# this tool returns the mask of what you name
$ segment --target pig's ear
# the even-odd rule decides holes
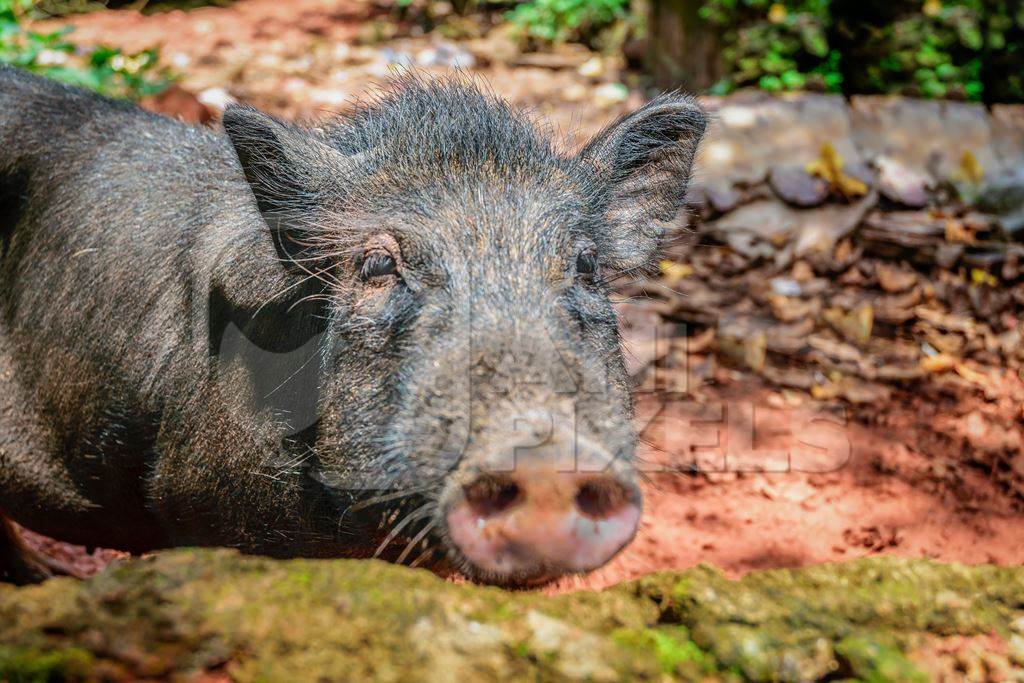
[[[271,229],[280,255],[293,258],[298,254],[304,254],[308,245],[299,217],[307,210],[316,209],[324,200],[324,193],[331,187],[337,187],[350,166],[339,152],[321,141],[316,132],[300,129],[247,106],[233,105],[225,110],[222,120],[225,131],[234,148],[242,169],[266,223]]]
[[[289,125],[247,106],[241,105],[231,105],[224,111],[222,122],[226,133],[234,148],[245,176],[254,194],[261,212],[265,214],[283,210],[305,196],[309,189],[305,187],[307,176],[303,147],[309,146],[301,132]]]
[[[681,208],[687,189],[694,157],[706,126],[706,113],[694,99],[677,94],[662,95],[640,109],[618,120],[599,134],[585,147],[580,156],[596,167],[608,200],[602,235],[606,257],[613,267],[624,269],[642,267],[651,263],[665,231],[664,223],[672,220]]]

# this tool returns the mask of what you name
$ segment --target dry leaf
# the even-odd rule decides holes
[[[820,177],[828,182],[832,190],[838,192],[848,199],[864,196],[868,191],[867,185],[862,181],[847,174],[843,170],[844,159],[837,152],[831,143],[824,143],[821,148],[819,158],[809,162],[805,168],[806,172],[812,175]]]
[[[917,276],[915,272],[901,268],[901,267],[883,262],[878,262],[875,267],[875,274],[882,289],[890,293],[901,292],[911,288],[917,282]]]
[[[775,318],[783,322],[791,322],[805,318],[817,318],[821,305],[820,299],[816,297],[808,300],[774,294],[768,297],[769,305]]]
[[[866,302],[859,305],[848,313],[837,307],[827,309],[823,315],[826,321],[836,329],[844,338],[864,346],[870,340],[874,318],[874,313],[872,305]]]
[[[983,180],[984,172],[982,166],[973,153],[969,150],[965,150],[962,154],[960,159],[958,172],[961,178],[975,184],[979,183]]]
[[[858,404],[877,403],[887,401],[891,395],[889,388],[881,384],[871,383],[851,377],[840,377],[826,384],[812,386],[811,391],[812,396],[818,400],[825,400],[837,398],[842,398],[852,403]]]
[[[659,267],[664,275],[667,282],[670,286],[673,286],[683,279],[693,274],[694,270],[690,265],[680,263],[665,259],[659,262]]]
[[[988,386],[990,382],[987,376],[969,367],[963,363],[957,363],[955,369],[958,375],[971,382],[983,386]]]
[[[747,365],[756,372],[761,372],[765,366],[767,347],[767,337],[765,331],[759,331],[753,333],[744,340],[744,359]]]
[[[968,244],[974,244],[977,240],[975,231],[956,218],[950,218],[945,221],[945,232],[944,236],[946,241],[951,243]]]
[[[986,285],[990,287],[996,287],[998,284],[998,279],[993,275],[984,270],[977,268],[973,268],[971,271],[971,282],[977,285]]]
[[[781,3],[774,3],[770,8],[767,16],[770,22],[776,24],[783,22],[787,18],[788,14],[787,8]]]
[[[941,353],[930,356],[926,356],[921,359],[920,364],[922,368],[931,373],[939,373],[948,371],[954,368],[958,361],[954,356],[944,353]]]

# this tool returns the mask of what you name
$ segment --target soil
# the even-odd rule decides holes
[[[1024,564],[1024,492],[1008,483],[1007,468],[1016,469],[1015,482],[1024,477],[1024,456],[996,457],[1007,434],[1022,433],[1024,382],[1010,370],[987,388],[929,382],[894,392],[884,401],[860,405],[813,400],[806,392],[773,389],[752,373],[719,368],[707,382],[685,395],[638,395],[639,415],[655,417],[642,426],[647,511],[635,542],[608,566],[585,577],[566,578],[547,590],[560,591],[601,587],[652,572],[710,563],[734,577],[756,569],[798,566],[881,554],[931,558],[948,562]],[[327,0],[249,0],[224,7],[143,15],[133,11],[108,11],[73,17],[76,41],[117,42],[130,50],[160,45],[164,61],[185,75],[181,87],[196,94],[213,87],[284,116],[304,116],[344,108],[382,76],[380,55],[388,48],[415,54],[431,45],[433,38],[411,36],[346,49],[382,11],[364,3]],[[618,73],[608,64],[598,77],[585,70],[539,66],[479,57],[476,72],[489,79],[502,96],[552,118],[557,129],[588,133],[637,103],[631,99],[609,103],[597,91]],[[123,554],[101,550],[91,552],[25,532],[28,542],[89,575]],[[562,65],[578,60],[578,55],[555,55]]]
[[[845,421],[833,422],[814,439],[798,428],[806,424],[806,413],[827,415],[825,405],[786,405],[785,397],[746,375],[721,386],[698,391],[695,396],[725,413],[739,413],[740,420],[694,425],[700,415],[668,418],[683,427],[681,436],[647,442],[646,456],[664,458],[664,450],[683,452],[697,430],[706,444],[721,436],[721,447],[700,449],[718,466],[727,452],[735,466],[729,471],[652,474],[646,485],[646,513],[635,542],[609,565],[586,577],[563,580],[558,588],[598,588],[655,571],[713,564],[732,577],[765,568],[791,567],[877,555],[895,555],[969,564],[986,563],[1017,565],[1024,563],[1024,497],[996,481],[989,469],[973,464],[973,447],[947,429],[951,420],[990,404],[983,397],[971,396],[948,397],[946,406],[922,395],[902,394],[886,404],[853,410],[847,405]],[[736,453],[729,448],[729,441],[747,442],[751,434],[743,418],[756,415],[752,450],[742,444]],[[809,451],[803,443],[827,444],[831,440],[828,452]],[[760,465],[773,472],[750,472]],[[657,421],[648,431],[657,431]]]

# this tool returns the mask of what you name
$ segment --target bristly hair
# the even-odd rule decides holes
[[[391,82],[385,91],[362,102],[355,111],[329,122],[323,129],[331,145],[346,155],[357,155],[369,174],[383,174],[404,184],[459,182],[484,178],[527,178],[532,174],[549,172],[568,161],[556,149],[548,133],[536,125],[527,114],[513,109],[476,79],[461,74],[435,79],[406,72]]]

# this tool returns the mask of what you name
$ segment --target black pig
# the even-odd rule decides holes
[[[560,152],[525,118],[463,78],[431,82],[409,76],[353,114],[305,130],[240,105],[225,111],[222,132],[196,128],[14,69],[0,68],[0,511],[9,520],[68,542],[138,551],[181,545],[221,545],[274,556],[372,556],[457,569],[480,581],[527,584],[602,565],[633,538],[642,502],[634,480],[631,405],[607,279],[651,265],[665,228],[680,208],[706,115],[692,99],[666,95],[613,124],[575,155]],[[0,576],[17,583],[40,579],[50,571],[19,543],[12,524],[0,517]]]

